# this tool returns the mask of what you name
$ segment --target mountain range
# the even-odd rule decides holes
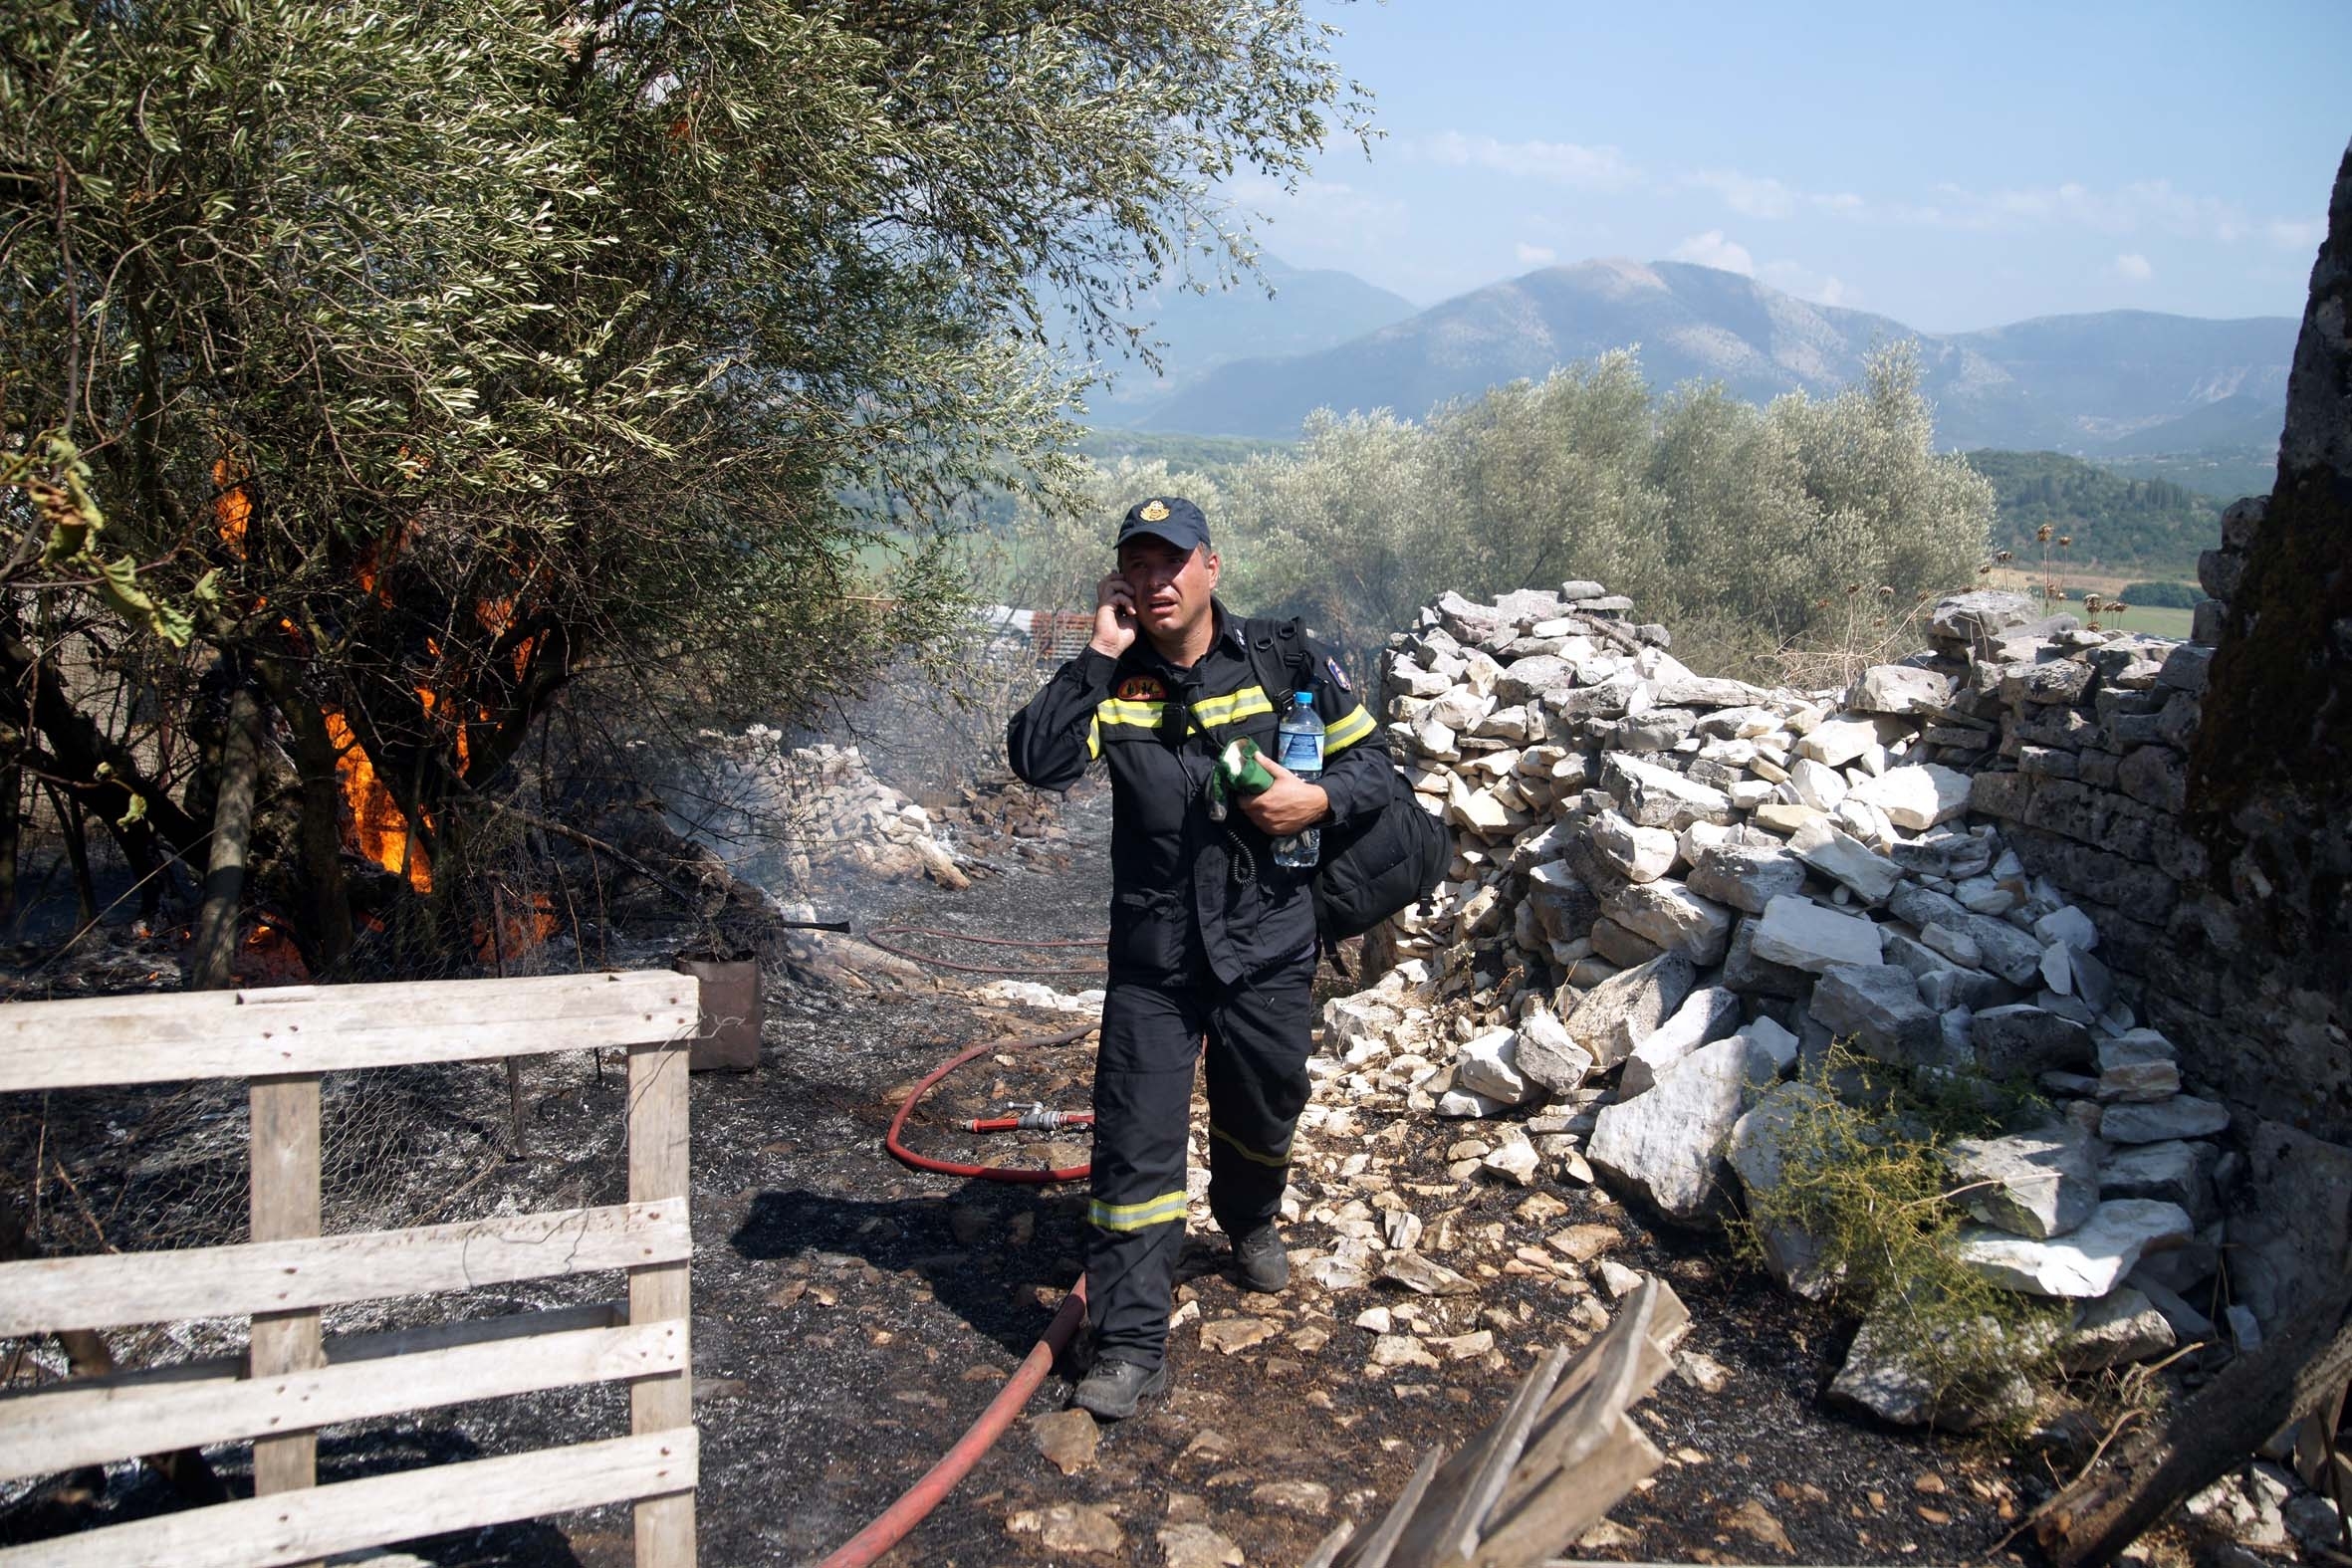
[[[1102,420],[1147,429],[1280,440],[1294,438],[1308,411],[1387,409],[1417,419],[1438,403],[1621,347],[1636,347],[1652,386],[1719,380],[1733,395],[1761,402],[1791,390],[1822,396],[1857,381],[1875,344],[1916,340],[1941,447],[2046,449],[2096,456],[2274,447],[2283,418],[2284,384],[2298,323],[2286,317],[2216,321],[2133,311],[2050,317],[1965,334],[1924,333],[1885,316],[1807,302],[1740,274],[1686,263],[1597,260],[1539,270],[1338,337],[1312,338],[1405,303],[1341,272],[1286,272],[1275,301],[1252,297],[1242,326],[1226,325],[1228,296],[1184,296],[1186,315],[1163,315],[1167,379],[1117,394]],[[1233,351],[1256,336],[1248,357]]]

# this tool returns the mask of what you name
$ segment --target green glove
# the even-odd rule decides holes
[[[1225,821],[1229,808],[1229,797],[1238,794],[1257,794],[1272,785],[1274,777],[1261,761],[1259,750],[1255,743],[1245,738],[1231,743],[1221,752],[1207,786],[1210,818],[1214,821]]]

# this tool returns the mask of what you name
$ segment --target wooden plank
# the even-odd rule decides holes
[[[0,1092],[353,1069],[425,1062],[478,1060],[686,1037],[698,1028],[692,978],[663,970],[488,980],[165,994],[21,1004],[0,1008]]]
[[[1613,1429],[1613,1418],[1637,1399],[1645,1358],[1653,1362],[1664,1359],[1648,1338],[1660,1300],[1658,1280],[1649,1275],[1610,1328],[1588,1346],[1559,1379],[1536,1429],[1493,1512],[1498,1516],[1511,1514],[1559,1470],[1578,1465]]]
[[[321,1079],[315,1074],[257,1078],[250,1088],[250,1234],[256,1243],[316,1238],[321,1225]],[[324,1365],[319,1314],[316,1307],[254,1313],[247,1354],[253,1378],[265,1380],[312,1371]],[[317,1440],[313,1431],[280,1422],[253,1443],[254,1495],[263,1497],[306,1489],[315,1485]],[[195,1440],[175,1447],[200,1447],[204,1440]]]
[[[528,1337],[615,1326],[625,1322],[625,1303],[609,1301],[330,1337],[323,1342],[327,1363],[332,1366]],[[207,1381],[226,1391],[247,1381],[247,1358],[240,1353],[75,1379],[75,1389],[138,1389]],[[55,1389],[34,1388],[0,1391],[0,1429],[13,1419],[10,1410],[13,1401],[41,1398]]]
[[[636,1498],[689,1491],[697,1477],[697,1435],[690,1429],[434,1466],[318,1487],[304,1492],[236,1501],[0,1550],[0,1568],[126,1568],[130,1565],[168,1565],[172,1568],[279,1568],[358,1549]]]
[[[1553,1472],[1484,1537],[1471,1561],[1479,1568],[1531,1568],[1550,1559],[1601,1520],[1616,1503],[1661,1465],[1664,1457],[1627,1415],[1612,1414],[1582,1462]]]
[[[0,1402],[0,1480],[36,1475],[115,1460],[133,1454],[257,1438],[256,1449],[290,1440],[267,1436],[477,1400],[687,1369],[685,1324],[672,1322],[588,1328],[328,1365],[320,1369],[244,1379],[184,1379],[96,1387],[78,1383],[38,1390]]]
[[[1347,1568],[1385,1568],[1400,1539],[1412,1521],[1447,1453],[1443,1445],[1434,1445],[1425,1452],[1399,1497],[1374,1531],[1340,1559]]]
[[[207,1316],[282,1311],[674,1261],[682,1271],[691,1251],[686,1201],[680,1198],[658,1203],[620,1205],[315,1238],[192,1249],[24,1260],[0,1264],[0,1336],[46,1332],[63,1325],[98,1328]]]
[[[689,1179],[689,1046],[683,1042],[631,1045],[628,1058],[628,1183],[632,1204],[685,1206]],[[694,1500],[690,1492],[639,1501],[633,1513],[636,1568],[693,1568],[697,1550]],[[689,1261],[683,1257],[629,1269],[629,1321],[633,1324],[672,1323],[684,1342],[690,1317]],[[692,1426],[690,1361],[676,1371],[637,1379],[631,1386],[631,1431],[644,1438]]]

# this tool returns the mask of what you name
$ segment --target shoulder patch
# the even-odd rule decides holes
[[[1156,676],[1148,674],[1136,674],[1125,677],[1119,684],[1114,695],[1120,701],[1161,701],[1166,699],[1167,691],[1162,681]]]
[[[1327,656],[1325,662],[1326,671],[1340,691],[1352,693],[1352,686],[1343,670],[1334,657]]]

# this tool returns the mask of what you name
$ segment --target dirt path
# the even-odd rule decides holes
[[[1989,1451],[1878,1431],[1820,1412],[1816,1397],[1844,1348],[1835,1324],[1734,1263],[1721,1239],[1652,1234],[1597,1190],[1449,1178],[1445,1150],[1475,1128],[1393,1110],[1332,1106],[1352,1123],[1301,1131],[1293,1248],[1325,1248],[1399,1202],[1452,1240],[1438,1257],[1478,1282],[1476,1294],[1437,1301],[1374,1285],[1330,1295],[1301,1280],[1283,1298],[1246,1297],[1223,1270],[1224,1239],[1196,1214],[1171,1358],[1175,1391],[1141,1418],[1103,1431],[1092,1459],[1066,1474],[1044,1456],[1026,1418],[888,1561],[909,1564],[1215,1561],[1219,1537],[1252,1564],[1295,1563],[1342,1513],[1361,1521],[1393,1499],[1425,1445],[1453,1445],[1494,1417],[1542,1346],[1583,1339],[1609,1299],[1578,1266],[1529,1263],[1565,1226],[1603,1226],[1619,1236],[1607,1256],[1666,1276],[1693,1312],[1691,1378],[1670,1378],[1640,1412],[1669,1464],[1586,1550],[1657,1561],[1957,1562],[1983,1554],[2021,1504],[2014,1472]],[[1009,1008],[955,983],[819,984],[771,974],[765,1051],[756,1073],[697,1077],[693,1088],[694,1289],[703,1561],[716,1565],[808,1563],[848,1537],[926,1469],[999,1390],[1078,1272],[1083,1192],[943,1179],[903,1168],[881,1146],[887,1119],[910,1082],[968,1041],[1066,1027],[1071,1018]],[[958,892],[897,886],[854,912],[860,926],[902,919],[996,935],[1079,937],[1098,933],[1107,896],[1107,800],[1098,794],[1068,811],[1070,838]],[[532,1160],[491,1170],[451,1216],[619,1198],[619,1074],[553,1057],[530,1070]],[[620,1392],[601,1388],[427,1413],[324,1442],[324,1478],[614,1435],[626,1429]],[[1083,1045],[982,1058],[934,1093],[909,1140],[949,1158],[1039,1158],[1040,1134],[978,1141],[950,1123],[1021,1099],[1083,1108],[1090,1061]],[[626,1514],[614,1509],[422,1543],[438,1563],[599,1568],[629,1561]],[[1392,1368],[1368,1365],[1375,1336],[1354,1321],[1374,1304],[1409,1313],[1424,1341],[1491,1333],[1493,1350]],[[404,1306],[406,1314],[508,1311],[612,1293],[604,1278]],[[124,1518],[165,1504],[127,1477],[114,1484],[105,1514]],[[1059,1411],[1068,1385],[1056,1377],[1031,1404],[1028,1419]],[[0,1540],[47,1534],[39,1515],[0,1520]],[[481,1162],[479,1154],[424,1174],[453,1187]],[[1239,1344],[1228,1354],[1204,1343],[1204,1328]]]

